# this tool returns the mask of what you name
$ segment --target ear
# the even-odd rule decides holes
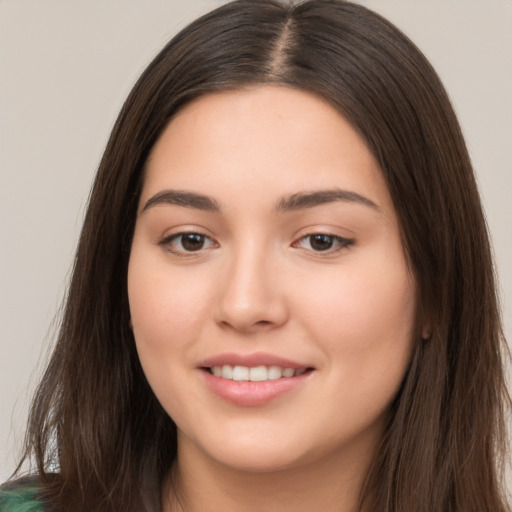
[[[428,323],[426,323],[422,330],[422,334],[421,337],[423,341],[427,341],[431,338],[432,332],[431,326],[429,321]]]

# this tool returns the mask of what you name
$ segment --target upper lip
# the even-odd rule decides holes
[[[295,369],[310,368],[310,365],[287,359],[282,357],[267,353],[259,352],[248,354],[226,353],[219,354],[208,358],[202,361],[199,365],[199,367],[206,368],[210,368],[214,366],[221,366],[225,365],[253,367],[262,366],[278,366],[284,368],[291,368]]]

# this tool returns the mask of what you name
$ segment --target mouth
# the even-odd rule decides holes
[[[268,366],[264,365],[254,366],[247,366],[223,364],[225,365],[216,365],[208,367],[202,367],[203,370],[216,377],[241,382],[258,382],[271,381],[288,378],[298,377],[314,370],[308,367],[295,368],[283,366],[273,365]]]
[[[258,352],[249,354],[233,353],[222,353],[202,361],[198,366],[204,382],[213,393],[222,399],[236,406],[250,407],[264,405],[277,399],[282,396],[290,396],[290,393],[297,392],[305,386],[315,372],[315,368],[306,364],[268,353]]]

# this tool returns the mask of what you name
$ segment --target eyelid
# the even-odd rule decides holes
[[[341,236],[325,230],[320,229],[303,234],[292,243],[292,247],[300,249],[319,257],[326,256],[331,256],[355,244],[355,239]],[[318,235],[332,238],[336,244],[336,246],[325,250],[315,250],[311,248],[300,247],[301,242]]]
[[[212,249],[217,248],[220,246],[213,236],[207,234],[203,228],[195,226],[180,226],[171,232],[161,237],[156,243],[170,253],[176,256],[183,257],[197,257]],[[333,233],[331,229],[319,227],[317,228],[310,228],[295,238],[291,245],[293,247],[318,257],[324,257],[333,256],[355,244],[355,239],[346,237],[339,234]],[[174,242],[180,238],[187,235],[199,235],[205,241],[205,245],[195,250],[189,250],[175,246]],[[325,249],[316,250],[312,247],[304,247],[303,243],[315,236],[324,236],[333,240],[333,247],[329,247]]]
[[[188,228],[183,228],[183,227],[178,230],[164,236],[158,241],[158,245],[168,252],[179,257],[197,257],[204,254],[207,251],[220,246],[218,242],[211,236],[205,233],[200,229],[192,227]],[[208,247],[201,247],[200,249],[193,251],[188,251],[184,249],[180,249],[173,246],[172,243],[176,240],[186,235],[198,235],[209,241]]]

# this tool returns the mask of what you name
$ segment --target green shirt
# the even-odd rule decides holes
[[[35,478],[21,480],[13,483],[9,483],[0,488],[0,512],[45,512],[45,509],[41,501],[38,500],[37,495],[39,488]]]

